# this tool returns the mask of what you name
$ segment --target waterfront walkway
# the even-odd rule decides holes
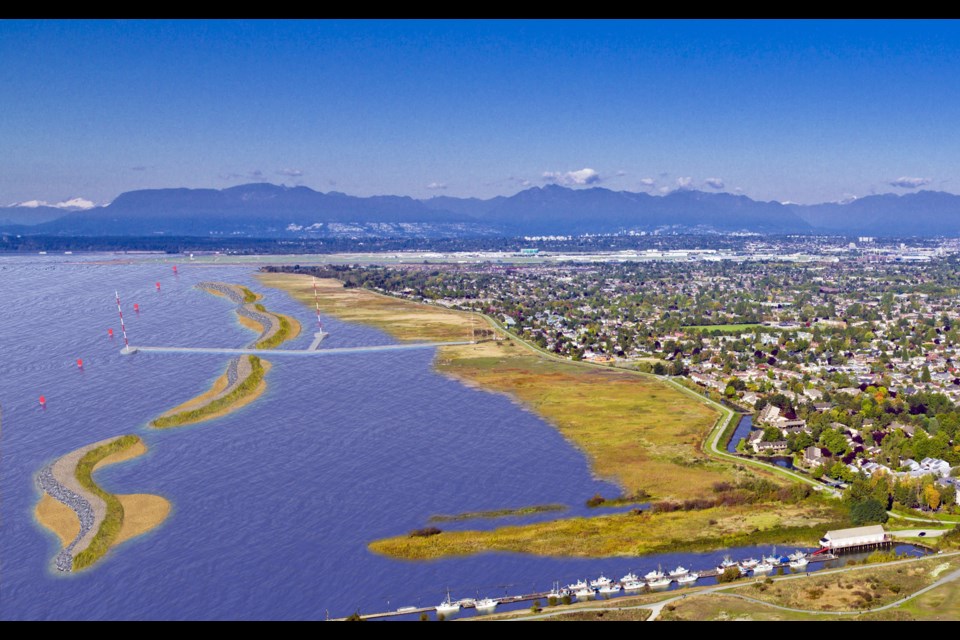
[[[391,351],[399,351],[450,346],[475,344],[475,341],[451,341],[447,342],[430,342],[369,346],[347,347],[324,349],[317,348],[296,350],[241,348],[189,347],[143,346],[130,346],[128,353],[140,352],[149,353],[188,354],[215,354],[238,355],[291,356],[340,355],[344,354],[373,353]]]

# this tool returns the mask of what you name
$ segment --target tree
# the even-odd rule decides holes
[[[763,427],[763,431],[762,442],[773,442],[781,440],[781,433],[779,429],[771,426]]]
[[[929,507],[931,510],[935,510],[939,508],[941,499],[941,493],[931,484],[924,487],[923,494],[923,498],[925,505]]]
[[[931,374],[928,366],[924,365],[921,375],[921,381],[927,383],[931,382]]]
[[[722,583],[733,582],[741,577],[741,573],[738,566],[728,566],[717,578],[718,583]]]
[[[872,523],[885,523],[888,518],[885,506],[873,497],[859,502],[853,503],[850,510],[851,519],[854,524],[859,526]]]

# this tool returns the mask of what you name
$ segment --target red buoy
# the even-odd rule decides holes
[[[139,311],[139,306],[136,302],[134,305],[134,311],[138,313]]]
[[[108,328],[108,336],[111,338],[113,338],[113,330],[112,328]]]
[[[172,268],[173,271],[176,275],[177,271],[177,267],[175,264]]]
[[[44,395],[40,395],[39,398],[39,404],[43,407],[45,408],[46,402],[45,396]]]
[[[156,289],[159,291],[161,287],[160,282],[156,282]]]
[[[77,359],[77,364],[78,368],[83,368],[83,363],[82,359]]]

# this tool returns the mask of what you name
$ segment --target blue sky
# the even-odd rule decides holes
[[[103,204],[125,190],[179,186],[220,188],[258,180],[359,194],[490,196],[552,183],[657,193],[680,187],[743,193],[755,198],[810,203],[922,188],[960,192],[960,21],[20,21],[0,21],[0,205],[36,199],[53,203],[77,197]]]

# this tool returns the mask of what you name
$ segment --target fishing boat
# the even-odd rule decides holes
[[[590,586],[597,589],[610,585],[613,581],[601,574],[600,577],[590,582]]]
[[[498,601],[490,598],[483,598],[483,599],[475,601],[475,607],[478,614],[484,615],[493,613],[498,604]]]
[[[662,566],[658,565],[658,570],[649,572],[643,577],[649,582],[654,581],[661,580],[667,576],[662,570]]]
[[[642,581],[638,580],[632,580],[623,583],[624,590],[627,592],[633,592],[642,590],[646,583]]]
[[[689,573],[688,573],[678,578],[677,579],[678,584],[682,586],[686,585],[691,584],[697,581],[699,577],[699,573]]]
[[[689,570],[679,565],[677,568],[669,572],[669,576],[673,578],[678,578],[689,574]]]
[[[808,565],[808,561],[805,556],[802,555],[789,562],[790,569],[804,569]]]
[[[561,590],[559,587],[559,583],[555,582],[551,591],[547,595],[548,600],[551,599],[562,600],[563,596],[567,594],[567,590]]]
[[[435,607],[437,614],[446,617],[453,615],[459,612],[460,608],[460,602],[452,602],[449,591],[448,590],[446,599],[439,605]]]
[[[789,560],[791,561],[795,561],[806,557],[805,553],[798,550],[788,556]]]
[[[669,587],[672,581],[672,579],[668,577],[661,577],[663,578],[647,582],[651,589],[663,589]]]
[[[753,568],[754,575],[759,574],[768,573],[774,570],[774,566],[765,559]]]
[[[621,578],[620,582],[625,585],[627,583],[632,582],[636,582],[640,580],[638,576],[631,572],[625,575]]]
[[[567,586],[567,589],[571,591],[577,591],[588,587],[588,583],[584,580],[580,580],[575,583],[572,583]]]
[[[754,569],[759,563],[758,559],[753,558],[749,558],[741,561],[739,564],[744,569]]]
[[[775,546],[772,550],[771,555],[762,557],[762,562],[768,564],[772,566],[776,566],[779,562],[780,559],[776,552]]]
[[[576,596],[578,600],[593,599],[596,595],[595,591],[591,588],[587,586],[585,586],[580,589],[576,591],[574,595]]]
[[[728,567],[737,565],[737,562],[731,559],[729,555],[725,555],[719,566],[725,569]]]
[[[620,584],[616,583],[611,583],[599,588],[599,593],[602,595],[607,595],[618,594],[621,590]]]

